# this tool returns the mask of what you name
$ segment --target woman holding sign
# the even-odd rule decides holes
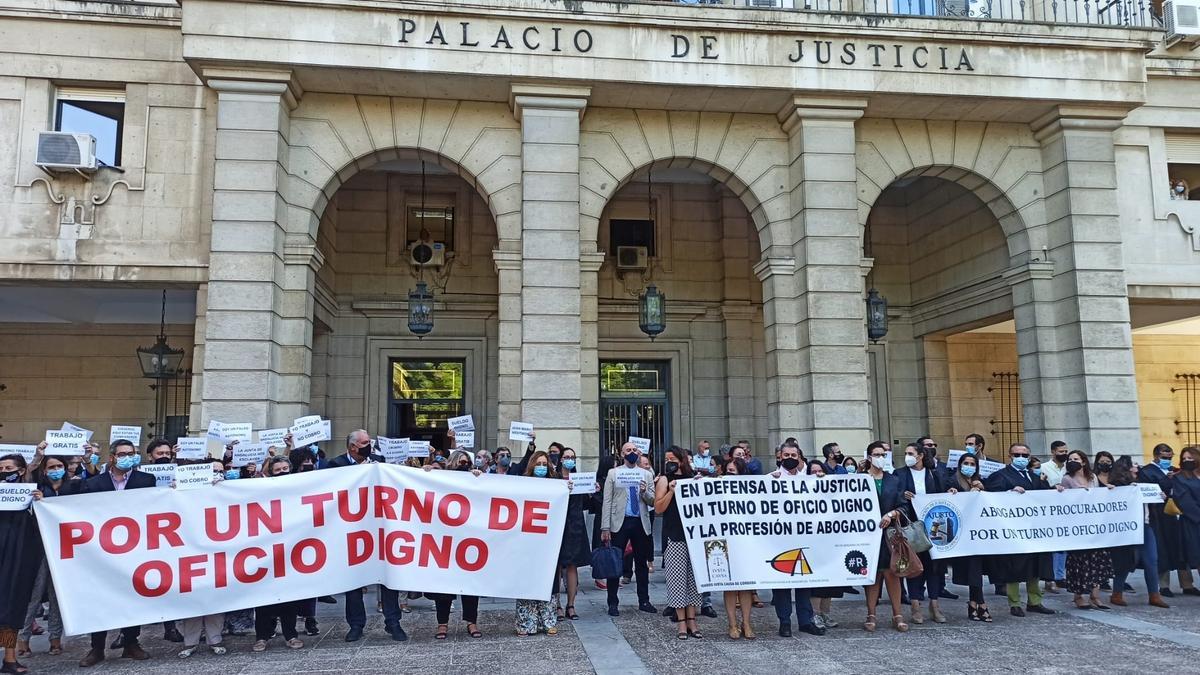
[[[1100,603],[1099,588],[1102,583],[1113,577],[1113,568],[1108,551],[1104,549],[1089,549],[1068,551],[1066,566],[1067,587],[1074,595],[1074,605],[1080,609],[1094,609],[1107,610],[1111,607]],[[1090,489],[1100,487],[1099,483],[1092,471],[1085,453],[1074,449],[1068,455],[1065,474],[1060,484],[1065,489]],[[1083,602],[1084,594],[1089,595],[1090,603]]]
[[[1187,446],[1180,451],[1179,470],[1170,476],[1167,481],[1169,488],[1168,494],[1182,513],[1179,521],[1182,543],[1182,553],[1188,569],[1200,568],[1200,446]]]
[[[863,625],[865,631],[872,632],[876,630],[876,608],[883,586],[886,585],[891,605],[893,627],[900,632],[907,632],[909,628],[902,615],[900,578],[890,569],[890,554],[885,535],[880,535],[883,540],[880,549],[876,581],[866,589],[867,618]],[[870,466],[867,473],[874,482],[878,497],[882,516],[880,526],[884,532],[899,516],[904,505],[903,496],[903,484],[900,478],[894,474],[885,472],[887,451],[881,446],[871,447],[869,456]]]
[[[954,558],[952,562],[952,582],[958,585],[967,586],[969,591],[968,618],[972,621],[992,623],[993,619],[987,606],[983,590],[983,576],[991,574],[989,563],[992,557],[975,555]],[[979,459],[971,454],[965,454],[960,457],[958,465],[951,477],[951,486],[960,492],[984,492],[984,486],[978,472]],[[936,539],[941,537],[948,541],[960,533],[951,531],[941,533],[935,530],[930,532],[931,538]],[[944,526],[949,527],[948,521]]]
[[[297,613],[297,601],[290,601],[255,608],[255,627],[256,641],[251,649],[256,652],[266,651],[267,641],[273,637],[277,620],[288,648],[301,649],[305,644],[299,639],[296,627]],[[283,476],[290,474],[291,468],[287,456],[270,457],[263,465],[262,474],[264,478]]]
[[[655,481],[654,510],[663,515],[662,535],[666,543],[663,556],[667,587],[667,605],[675,610],[678,640],[703,637],[696,627],[696,614],[701,598],[697,589],[678,506],[674,500],[674,488],[679,481],[693,479],[695,475],[686,452],[676,446],[671,446],[664,454],[664,471]]]
[[[0,645],[3,649],[3,662],[0,673],[22,674],[30,671],[16,660],[18,630],[22,627],[30,600],[32,584],[43,561],[43,551],[34,516],[16,486],[27,483],[28,465],[21,454],[10,454],[0,457],[0,488],[10,488],[0,491],[10,502],[0,504],[4,510],[0,510]]]
[[[575,609],[575,601],[578,589],[579,579],[578,568],[591,566],[591,547],[586,528],[584,514],[585,506],[590,503],[593,495],[579,494],[570,494],[568,508],[558,560],[560,573],[565,580],[567,601],[564,617],[573,620],[579,619]],[[577,469],[577,454],[573,448],[565,448],[562,452],[560,461],[561,477],[570,482],[571,476]]]
[[[32,635],[31,626],[43,596],[49,596],[49,611],[48,615],[49,629],[50,655],[62,654],[61,639],[63,631],[55,589],[50,576],[48,565],[44,560],[34,580],[31,597],[18,641],[18,656],[31,654],[29,642]],[[42,498],[73,494],[80,489],[82,482],[78,476],[68,474],[64,458],[57,456],[46,457],[33,474]]]
[[[518,599],[516,603],[516,635],[521,636],[533,635],[544,629],[549,636],[557,634],[557,618],[554,611],[552,601]],[[536,451],[532,455],[526,465],[524,475],[528,477],[545,478],[555,477],[553,472],[548,454],[543,451]]]

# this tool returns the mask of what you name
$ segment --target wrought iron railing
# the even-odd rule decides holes
[[[1021,399],[1019,374],[1015,372],[992,372],[992,386],[987,389],[992,394],[994,415],[989,421],[994,439],[991,445],[995,450],[990,454],[994,457],[999,456],[1006,461],[1008,449],[1013,443],[1024,443],[1023,412]]]
[[[730,5],[754,8],[881,15],[988,20],[1157,28],[1162,26],[1161,5],[1151,0],[674,0],[682,4]]]
[[[1184,445],[1193,445],[1200,444],[1200,373],[1181,373],[1175,375],[1176,386],[1170,389],[1175,396],[1177,408],[1177,415],[1175,420],[1176,432]]]

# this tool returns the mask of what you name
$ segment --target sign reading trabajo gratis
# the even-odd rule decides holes
[[[887,68],[926,71],[975,72],[975,67],[966,48],[952,45],[933,45],[841,39],[799,39],[777,34],[728,36],[737,46],[724,43],[722,34],[671,33],[667,42],[647,41],[658,52],[636,55],[647,60],[665,59],[703,63],[738,63],[736,55],[752,54],[757,58],[766,53],[773,65]],[[615,45],[610,48],[590,29],[536,24],[512,24],[417,17],[400,17],[398,21],[398,44],[407,47],[441,47],[457,49],[490,50],[500,52],[605,56],[610,54],[629,59],[629,54]]]

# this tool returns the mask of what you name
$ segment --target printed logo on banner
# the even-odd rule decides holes
[[[847,570],[851,573],[856,575],[865,576],[868,570],[868,562],[866,556],[863,552],[856,550],[852,550],[845,555],[844,563]]]
[[[944,499],[939,499],[930,503],[922,515],[922,520],[927,533],[936,550],[942,552],[952,550],[957,542],[957,536],[960,528],[961,516],[957,508],[951,501]]]
[[[805,576],[813,574],[812,568],[804,553],[805,548],[796,548],[779,553],[771,559],[766,561],[776,571],[793,576]]]
[[[731,580],[731,572],[727,540],[722,539],[704,541],[704,550],[709,583],[723,583]]]

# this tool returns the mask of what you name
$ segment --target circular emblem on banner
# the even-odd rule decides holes
[[[939,551],[949,551],[956,545],[960,528],[961,516],[954,504],[947,500],[941,499],[928,505],[922,516],[922,520],[928,535],[935,548]]]
[[[846,554],[844,562],[847,569],[850,573],[861,576],[866,575],[868,568],[868,562],[864,553],[857,550],[852,550]]]

